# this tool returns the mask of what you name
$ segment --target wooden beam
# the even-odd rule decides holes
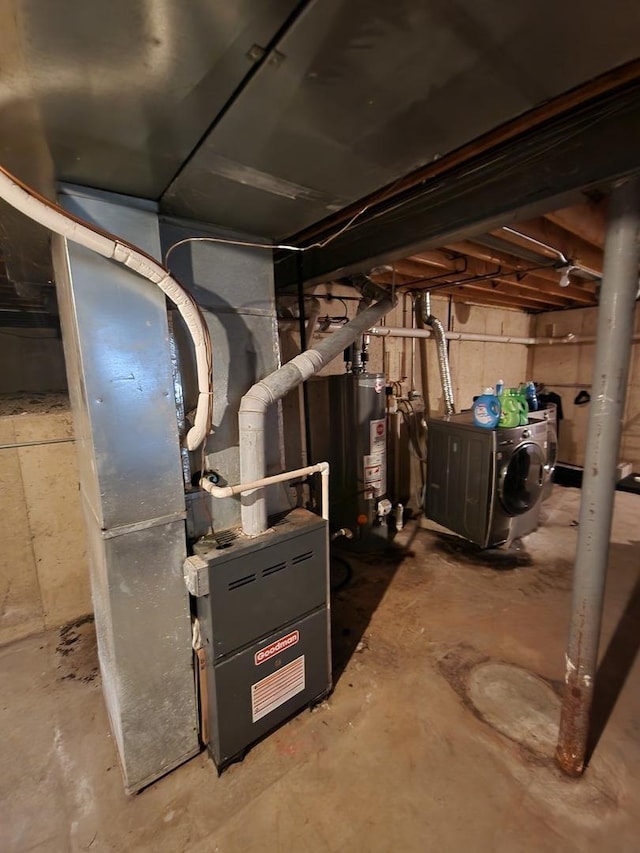
[[[537,270],[531,273],[522,273],[522,277],[511,276],[506,280],[504,274],[496,275],[497,279],[520,283],[524,286],[529,286],[541,292],[548,293],[554,295],[558,293],[565,297],[569,297],[578,302],[588,305],[596,304],[595,290],[597,284],[585,281],[583,286],[575,281],[566,288],[559,288],[560,274],[554,270]],[[506,272],[518,272],[530,268],[531,264],[499,251],[476,244],[470,241],[465,241],[447,246],[452,250],[464,252],[469,256],[488,264],[487,270],[504,267]]]
[[[491,264],[518,271],[530,268],[533,264],[508,253],[469,240],[456,243],[448,244],[446,248]],[[559,283],[560,275],[553,267],[549,266],[549,268],[536,270],[535,276],[546,280],[556,285]],[[541,259],[544,264],[547,259]]]
[[[547,294],[549,303],[559,306],[567,305],[567,300],[573,301],[579,305],[590,306],[596,304],[595,296],[574,283],[565,288],[559,287],[559,276],[552,282],[538,277],[536,273],[517,275],[517,270],[504,270],[500,264],[492,263],[466,256],[465,271],[458,274],[461,284],[465,283],[463,279],[482,278],[503,283],[509,287],[516,286],[533,294]],[[416,274],[416,279],[424,278],[429,279],[438,276],[433,282],[434,287],[444,279],[435,271],[428,273],[429,261],[416,261],[417,256],[412,256],[409,260],[396,263],[396,270],[404,275]],[[425,287],[429,285],[429,281],[421,282],[416,280],[414,284],[418,287]],[[457,271],[453,269],[454,263],[459,267],[460,259],[449,261],[453,273]],[[456,250],[466,244],[455,244]]]
[[[604,240],[606,228],[606,219],[607,203],[604,199],[600,202],[596,202],[586,199],[584,203],[571,207],[547,213],[544,218],[597,248],[602,250],[604,246]]]
[[[539,305],[520,299],[483,294],[479,293],[468,288],[468,286],[463,288],[456,288],[445,295],[451,295],[455,302],[470,302],[474,304],[489,307],[505,308],[535,312],[542,312],[546,310]]]
[[[472,283],[460,285],[452,284],[452,287],[460,287],[490,296],[498,296],[512,298],[536,305],[542,310],[545,306],[551,308],[564,308],[571,307],[572,301],[559,294],[555,295],[544,294],[532,289],[525,289],[515,285],[493,280],[484,282]],[[448,288],[441,288],[438,293],[446,292]]]
[[[453,251],[439,250],[428,250],[417,255],[411,256],[411,260],[419,263],[423,263],[437,268],[463,271],[465,268],[464,259],[458,257],[458,253]]]

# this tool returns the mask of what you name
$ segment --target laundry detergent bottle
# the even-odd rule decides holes
[[[501,411],[499,419],[499,426],[506,428],[515,427],[520,425],[521,408],[521,401],[514,396],[514,389],[504,388],[499,399]]]
[[[484,389],[484,393],[475,400],[473,406],[473,418],[475,426],[491,429],[495,429],[499,423],[501,411],[500,402],[498,398],[495,394],[493,388],[489,387]]]
[[[527,425],[528,423],[529,408],[524,386],[516,391],[514,389],[514,396],[519,405],[519,425]]]

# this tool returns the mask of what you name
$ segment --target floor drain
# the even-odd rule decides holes
[[[553,754],[557,740],[560,710],[560,700],[553,690],[543,679],[517,666],[505,663],[488,662],[477,665],[469,674],[467,690],[468,696],[482,718],[497,731],[532,750],[549,756]]]

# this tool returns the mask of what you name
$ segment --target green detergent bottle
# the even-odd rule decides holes
[[[499,427],[508,428],[515,427],[520,425],[521,415],[521,406],[520,402],[514,395],[514,389],[504,388],[500,396],[500,403],[501,411],[499,423]]]

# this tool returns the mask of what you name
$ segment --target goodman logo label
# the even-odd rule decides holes
[[[259,665],[269,660],[274,656],[299,643],[299,631],[296,630],[256,652],[254,656],[255,665]]]

